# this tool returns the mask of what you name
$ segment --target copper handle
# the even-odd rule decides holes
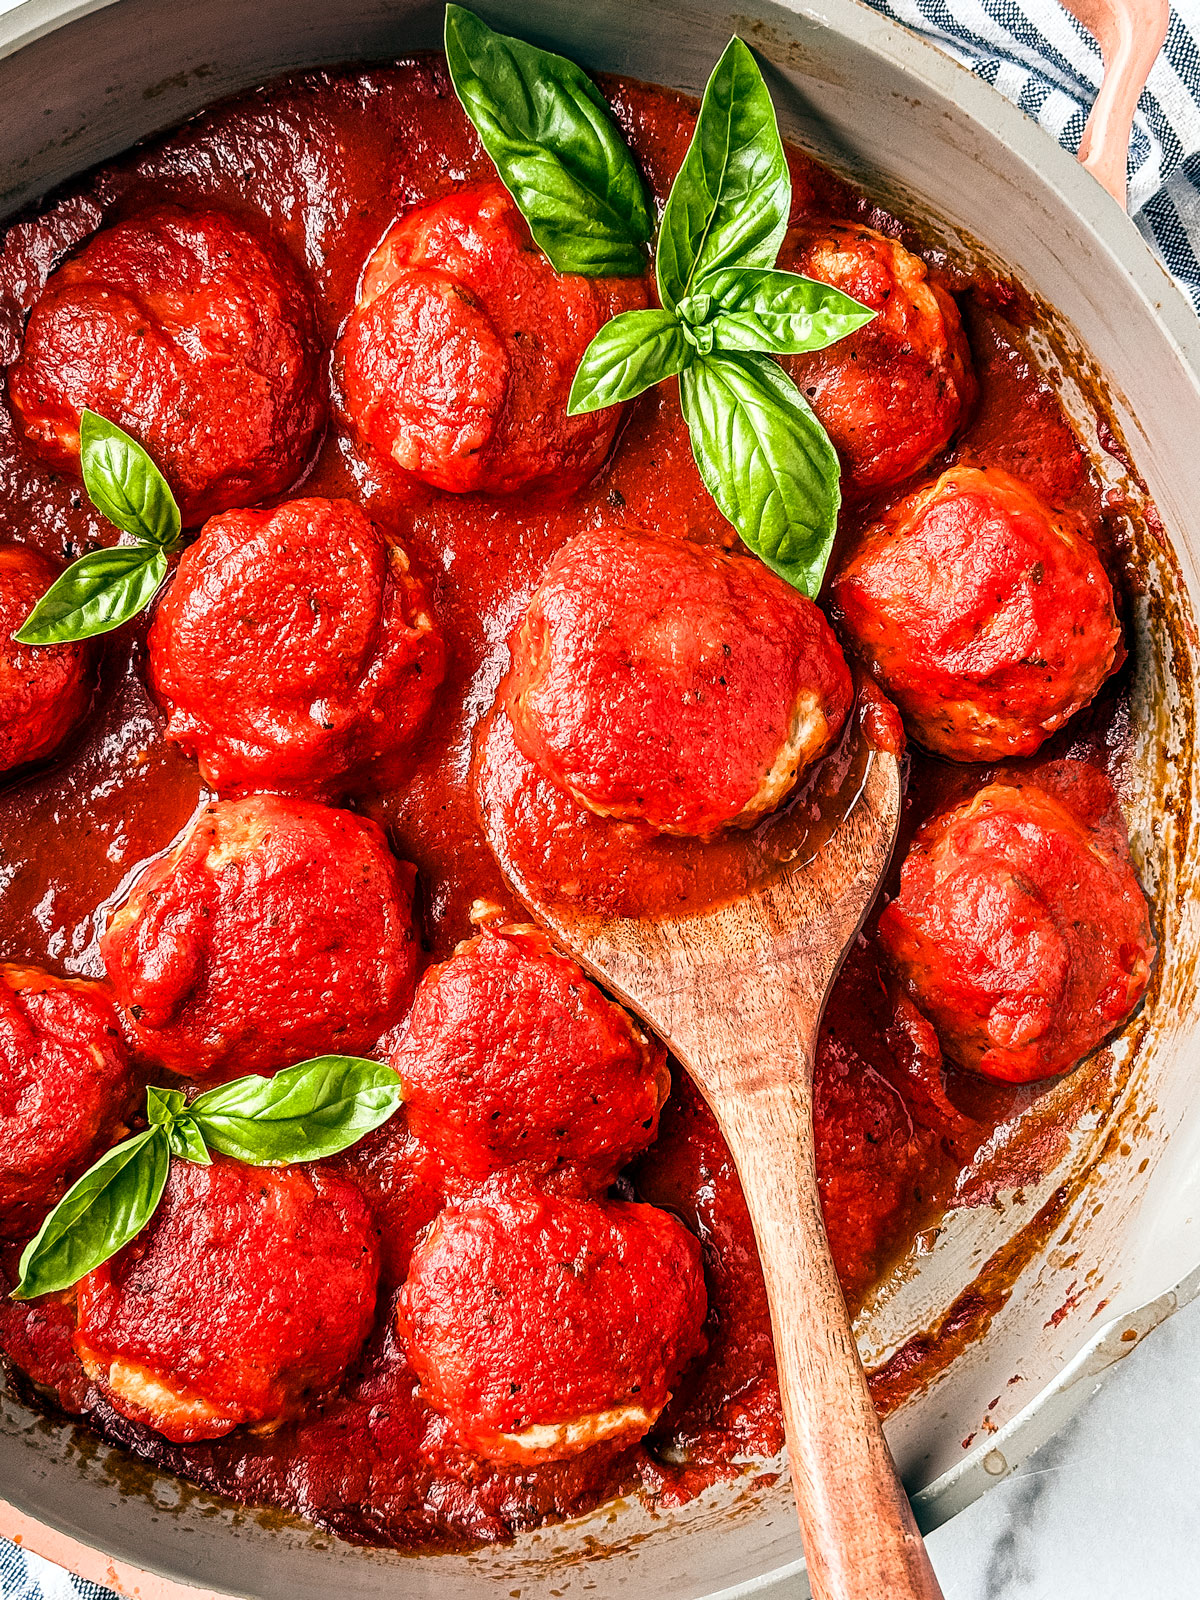
[[[1124,208],[1127,200],[1127,156],[1137,103],[1166,35],[1169,17],[1169,0],[1063,0],[1064,4],[1097,39],[1105,68],[1102,83],[1087,121],[1078,153],[1080,161]]]

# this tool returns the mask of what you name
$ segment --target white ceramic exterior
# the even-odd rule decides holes
[[[1049,1436],[1105,1368],[1200,1285],[1200,1004],[1197,992],[1199,815],[1191,686],[1198,653],[1192,605],[1200,594],[1200,325],[1114,201],[1035,126],[945,57],[852,0],[741,0],[734,15],[713,0],[488,0],[488,20],[565,51],[586,65],[698,91],[733,25],[767,60],[784,130],[968,257],[980,248],[1057,312],[1057,332],[1044,343],[1086,437],[1095,438],[1093,410],[1075,377],[1102,373],[1115,419],[1168,533],[1143,528],[1145,585],[1135,609],[1139,741],[1134,785],[1126,798],[1136,854],[1159,908],[1160,975],[1153,1003],[1115,1048],[1130,1065],[1115,1105],[1097,1105],[1054,1173],[983,1208],[953,1212],[937,1242],[859,1322],[860,1344],[871,1362],[938,1321],[948,1305],[1057,1190],[1064,1190],[1062,1216],[980,1341],[888,1423],[892,1445],[927,1526],[949,1517]],[[654,1519],[638,1504],[608,1507],[577,1524],[522,1538],[510,1549],[420,1559],[355,1549],[301,1527],[227,1507],[167,1478],[153,1479],[86,1435],[34,1416],[10,1396],[0,1396],[0,1493],[13,1509],[0,1528],[100,1579],[134,1581],[106,1558],[208,1590],[275,1600],[398,1594],[441,1600],[653,1594],[660,1600],[800,1593],[800,1549],[786,1480],[765,1489],[748,1480]],[[424,0],[25,0],[0,21],[0,214],[221,95],[303,64],[394,56],[438,44],[442,5]],[[145,1596],[180,1591],[149,1578],[137,1586]]]

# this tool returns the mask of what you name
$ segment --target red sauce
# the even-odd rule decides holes
[[[390,1545],[498,1540],[553,1516],[580,1512],[632,1484],[663,1500],[686,1498],[748,1454],[774,1452],[782,1437],[765,1296],[737,1176],[710,1114],[687,1081],[677,1081],[655,1145],[617,1183],[615,1192],[673,1208],[700,1236],[709,1291],[708,1356],[685,1380],[651,1437],[635,1448],[603,1446],[562,1464],[506,1469],[465,1454],[419,1397],[391,1312],[415,1240],[455,1185],[398,1118],[336,1163],[357,1178],[383,1230],[382,1284],[375,1331],[341,1395],[307,1417],[260,1436],[241,1431],[215,1442],[179,1447],[111,1412],[89,1388],[69,1345],[70,1309],[61,1302],[0,1308],[0,1346],[34,1384],[138,1455],[240,1500],[287,1507],[347,1536]],[[240,216],[264,215],[313,280],[327,349],[352,309],[362,266],[404,208],[491,173],[435,59],[393,67],[305,73],[201,114],[175,133],[103,167],[10,228],[0,251],[0,361],[13,361],[25,316],[52,266],[99,225],[163,201],[212,202]],[[305,493],[355,498],[431,578],[448,652],[447,678],[419,753],[393,790],[361,801],[420,872],[427,959],[443,958],[469,932],[468,907],[480,896],[518,914],[481,833],[470,785],[473,738],[507,664],[506,643],[549,556],[580,529],[614,522],[728,544],[735,541],[699,481],[670,383],[637,401],[610,461],[588,488],[564,504],[542,491],[500,500],[396,487],[335,426],[304,485]],[[1038,1088],[986,1084],[941,1070],[928,1027],[888,986],[869,923],[833,992],[816,1069],[819,1165],[831,1241],[849,1300],[856,1306],[942,1205],[995,1128],[1033,1104]],[[101,975],[97,924],[145,859],[162,851],[204,798],[194,765],[163,741],[164,720],[143,683],[143,624],[108,640],[101,697],[76,747],[54,767],[0,793],[0,954],[63,973]],[[1121,508],[1107,505],[1053,393],[1025,355],[1016,298],[1000,284],[943,273],[944,284],[962,295],[981,393],[974,423],[932,470],[959,459],[998,465],[1102,528],[1101,550],[1115,566]],[[632,890],[676,906],[734,892],[811,836],[814,821],[852,795],[857,773],[836,753],[787,810],[741,839],[705,846],[574,813],[544,866],[564,884],[586,876],[593,893],[618,907]],[[28,455],[0,403],[0,538],[33,543],[60,560],[110,536],[79,490]],[[605,87],[658,195],[664,195],[690,137],[695,107],[681,96],[629,82]],[[1119,780],[1127,726],[1119,685],[1047,747],[1042,756],[1084,755]],[[903,230],[821,169],[793,151],[794,210]],[[989,775],[913,756],[904,828]],[[895,742],[895,720],[868,701],[863,722],[876,742]],[[499,798],[516,805],[523,776]]]

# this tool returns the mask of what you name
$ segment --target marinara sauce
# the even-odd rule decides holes
[[[683,1500],[751,1455],[772,1455],[783,1442],[767,1308],[750,1225],[730,1156],[702,1100],[678,1070],[655,1145],[618,1179],[614,1192],[674,1210],[701,1238],[709,1296],[708,1350],[645,1441],[535,1468],[494,1466],[464,1452],[422,1400],[395,1331],[394,1301],[416,1238],[442,1207],[455,1182],[407,1131],[402,1114],[336,1162],[358,1182],[382,1231],[382,1276],[375,1330],[338,1397],[274,1431],[179,1447],[110,1411],[90,1388],[72,1348],[69,1299],[0,1307],[0,1347],[37,1391],[145,1459],[236,1499],[287,1508],[349,1537],[395,1546],[498,1540],[638,1485],[660,1501]],[[409,486],[366,458],[335,420],[303,482],[303,494],[355,499],[430,581],[447,649],[447,675],[413,760],[387,792],[362,794],[356,804],[383,824],[398,855],[418,865],[426,961],[443,958],[472,931],[468,910],[480,898],[520,916],[482,836],[471,779],[474,744],[508,662],[507,643],[550,556],[581,529],[624,524],[731,546],[737,541],[698,479],[672,381],[635,401],[610,458],[589,486],[565,501],[544,489],[496,499]],[[16,358],[24,322],[52,267],[100,226],[164,204],[213,205],[246,220],[265,219],[314,285],[322,340],[330,350],[353,307],[364,263],[405,208],[493,173],[436,57],[306,73],[262,87],[95,171],[9,226],[0,254],[0,362]],[[941,1067],[928,1024],[889,987],[869,924],[850,954],[827,1009],[816,1072],[817,1160],[831,1244],[852,1311],[956,1192],[970,1196],[972,1161],[997,1128],[1029,1108],[1038,1090],[982,1083]],[[96,933],[144,861],[162,852],[205,800],[195,766],[163,740],[164,718],[145,685],[144,618],[106,640],[100,698],[75,745],[51,767],[0,792],[0,956],[70,975],[102,976]],[[971,424],[929,472],[958,460],[1006,468],[1055,504],[1086,515],[1117,578],[1125,514],[1101,489],[1053,391],[1024,352],[1031,310],[1004,281],[954,272],[906,229],[800,153],[791,150],[794,214],[865,222],[925,254],[939,284],[959,295],[981,392]],[[602,894],[669,907],[738,891],[771,855],[772,821],[709,845],[596,830],[544,865],[559,881],[590,872]],[[0,400],[0,539],[34,544],[59,561],[115,534],[89,507],[78,480],[58,475],[27,452]],[[694,128],[695,103],[669,91],[614,79],[604,89],[661,202]],[[1120,679],[1038,757],[1083,756],[1119,782],[1128,726]],[[988,771],[911,756],[904,837],[933,809],[986,782]],[[836,754],[792,804],[819,814],[855,782]],[[890,1405],[904,1390],[891,1377],[879,1394]],[[1092,1096],[1105,1066],[1086,1068]]]

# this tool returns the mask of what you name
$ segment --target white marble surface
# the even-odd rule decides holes
[[[1200,1300],[1164,1323],[1115,1368],[1075,1420],[1012,1476],[931,1537],[929,1547],[948,1600],[1197,1600],[1200,1595]]]

